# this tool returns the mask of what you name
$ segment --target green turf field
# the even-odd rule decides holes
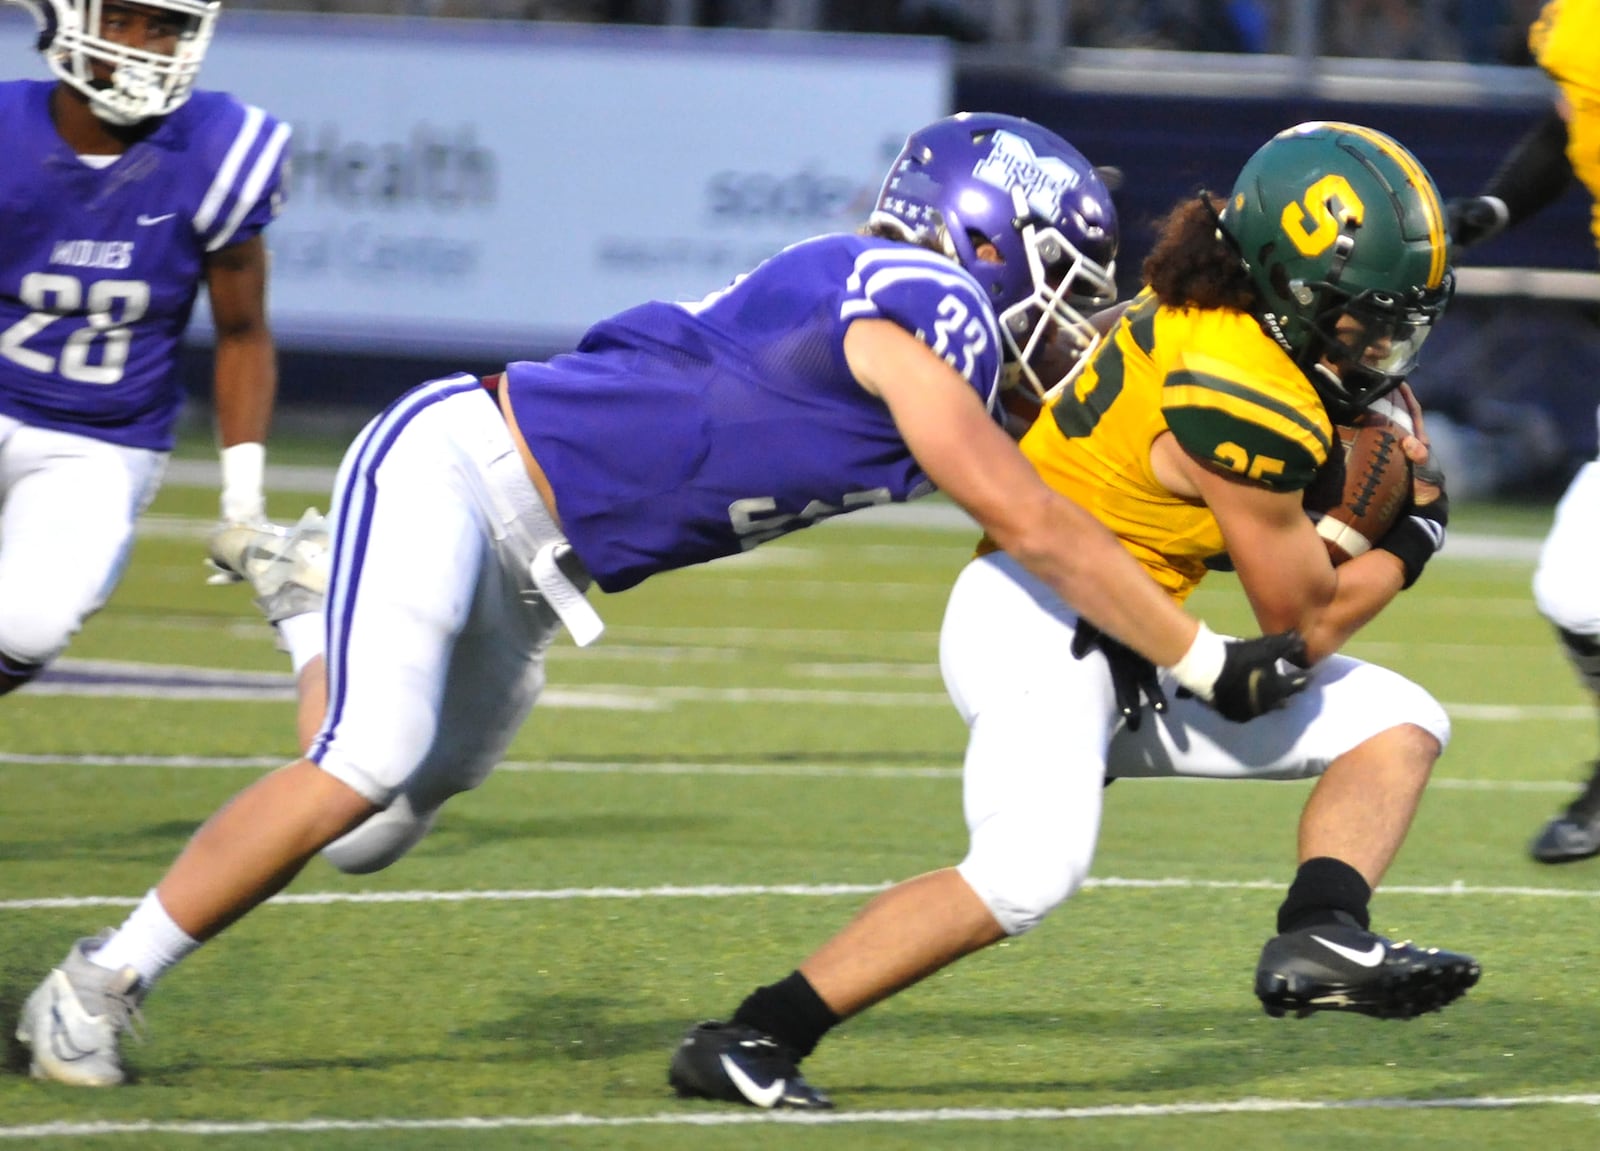
[[[973,541],[965,532],[828,524],[738,559],[597,599],[610,631],[593,650],[556,649],[547,698],[487,786],[453,802],[429,839],[391,871],[362,879],[315,863],[290,890],[183,965],[147,1001],[148,1039],[127,1045],[134,1085],[98,1093],[30,1082],[14,1050],[0,1078],[0,1145],[76,1148],[735,1148],[883,1147],[1270,1148],[1380,1143],[1384,1148],[1592,1146],[1600,1129],[1600,957],[1595,950],[1600,861],[1549,870],[1526,860],[1525,841],[1570,794],[1595,746],[1595,718],[1528,598],[1529,554],[1548,509],[1463,508],[1458,536],[1508,535],[1491,559],[1444,559],[1350,650],[1415,676],[1451,710],[1456,733],[1406,848],[1374,905],[1376,929],[1475,953],[1484,981],[1445,1013],[1402,1024],[1326,1015],[1302,1021],[1267,1019],[1249,990],[1256,957],[1293,866],[1295,819],[1308,784],[1126,781],[1111,789],[1093,883],[1035,933],[977,956],[839,1029],[806,1066],[840,1104],[825,1125],[673,1099],[663,1082],[669,1049],[690,1021],[727,1013],[750,987],[783,976],[881,884],[956,861],[965,847],[958,773],[964,734],[938,679],[935,644],[945,593]],[[0,702],[0,1015],[8,1035],[20,1000],[76,936],[118,922],[217,803],[294,750],[286,664],[240,588],[206,588],[199,559],[215,493],[172,483],[153,510],[124,586],[73,646],[71,668],[123,674],[125,663],[257,673],[248,679],[187,675],[181,696],[21,693]],[[1230,576],[1217,576],[1193,603],[1216,627],[1247,628]],[[271,510],[284,519],[326,497],[276,491]]]

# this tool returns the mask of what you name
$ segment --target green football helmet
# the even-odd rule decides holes
[[[1454,287],[1449,238],[1439,193],[1431,177],[1410,152],[1384,133],[1345,122],[1308,122],[1282,132],[1263,145],[1242,168],[1220,220],[1221,230],[1242,257],[1258,296],[1256,319],[1313,382],[1335,422],[1348,422],[1378,398],[1397,387],[1416,364],[1419,348],[1451,297]]]

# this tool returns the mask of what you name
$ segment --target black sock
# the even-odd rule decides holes
[[[762,987],[749,995],[735,1012],[732,1021],[765,1032],[791,1051],[797,1061],[811,1054],[825,1033],[840,1022],[840,1017],[827,1006],[804,976],[797,970],[778,983]]]
[[[1330,857],[1317,857],[1302,863],[1278,913],[1277,924],[1279,934],[1322,924],[1343,922],[1347,916],[1364,930],[1370,927],[1369,902],[1372,892],[1364,877],[1346,862]]]

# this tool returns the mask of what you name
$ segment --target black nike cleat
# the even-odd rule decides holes
[[[1389,940],[1351,923],[1320,925],[1278,935],[1265,944],[1256,973],[1255,992],[1269,1016],[1281,1017],[1291,1012],[1300,1018],[1325,1010],[1354,1012],[1378,1018],[1407,1019],[1440,1009],[1461,996],[1480,979],[1479,963],[1466,955]]]
[[[1600,853],[1600,762],[1597,762],[1583,792],[1559,815],[1550,820],[1531,844],[1529,850],[1533,860],[1544,863],[1573,862],[1590,858]]]
[[[742,1024],[707,1021],[693,1027],[678,1046],[670,1064],[668,1082],[678,1096],[741,1103],[765,1109],[784,1108],[804,1110],[832,1109],[833,1103],[829,1097],[809,1085],[801,1075],[790,1052],[767,1034]]]

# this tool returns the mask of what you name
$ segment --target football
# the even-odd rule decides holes
[[[1410,433],[1410,420],[1404,409],[1382,400],[1350,426],[1335,426],[1343,452],[1335,452],[1305,493],[1304,505],[1311,516],[1335,566],[1366,552],[1386,533],[1406,507],[1411,488],[1411,466],[1400,447],[1401,438]]]

